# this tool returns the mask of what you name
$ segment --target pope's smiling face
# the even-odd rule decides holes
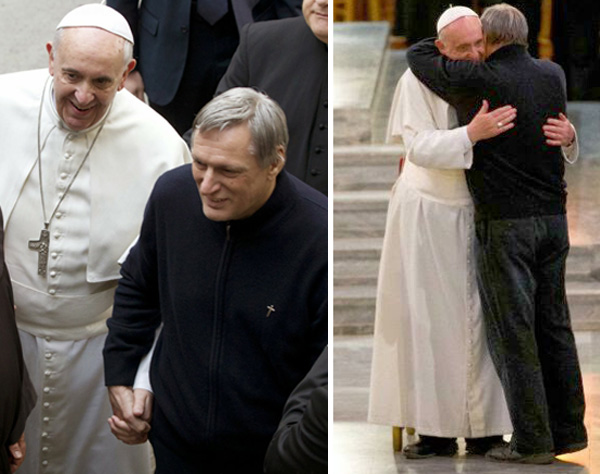
[[[125,65],[124,50],[124,39],[99,28],[85,27],[81,28],[64,28],[58,45],[46,44],[49,55],[49,72],[54,78],[54,94],[57,112],[63,121],[71,130],[80,131],[90,127],[100,121],[110,106],[118,90],[122,88],[129,71],[135,66],[135,60]]]

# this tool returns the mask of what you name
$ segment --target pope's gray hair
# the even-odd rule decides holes
[[[501,3],[486,8],[481,16],[481,20],[486,39],[489,44],[493,45],[502,44],[500,45],[517,44],[528,47],[528,27],[526,18],[521,11],[514,7],[505,3]]]
[[[265,94],[258,92],[251,88],[236,87],[228,90],[214,98],[200,110],[194,121],[193,127],[192,144],[196,133],[204,133],[216,129],[221,131],[227,128],[246,123],[251,134],[251,148],[249,152],[255,156],[262,169],[283,159],[280,149],[287,150],[289,137],[285,114],[279,105]]]
[[[116,35],[122,42],[123,54],[124,61],[124,65],[127,66],[133,58],[133,50],[134,46],[131,42],[120,36]],[[60,28],[55,31],[52,44],[54,51],[58,50],[58,48],[62,40],[64,33],[65,28]]]

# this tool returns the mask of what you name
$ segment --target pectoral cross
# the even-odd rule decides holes
[[[268,305],[270,306],[267,306],[268,311],[266,317],[268,318],[271,314],[271,313],[276,311],[274,306],[272,305]]]
[[[46,229],[42,229],[41,231],[39,240],[30,240],[28,243],[28,248],[38,252],[38,275],[46,276],[48,260],[49,245],[50,239],[50,232]]]

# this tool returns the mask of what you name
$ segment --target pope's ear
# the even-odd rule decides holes
[[[49,66],[49,72],[53,77],[54,73],[54,69],[53,67],[54,55],[53,46],[51,42],[46,43],[46,50],[48,54]]]
[[[445,55],[446,46],[442,40],[438,39],[435,40],[435,45],[438,49],[442,55]]]
[[[127,65],[126,69],[123,74],[123,76],[119,85],[118,89],[119,91],[125,87],[125,83],[128,76],[130,72],[134,69],[136,65],[136,61],[135,59],[131,59],[131,60]]]

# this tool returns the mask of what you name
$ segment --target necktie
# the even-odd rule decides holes
[[[219,20],[227,13],[228,9],[228,0],[197,0],[197,10],[198,14],[204,18],[210,25],[213,25]]]

